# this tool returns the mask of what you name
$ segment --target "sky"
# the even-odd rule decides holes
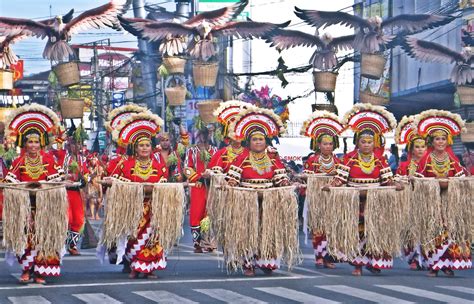
[[[16,0],[12,1],[8,0],[0,0],[0,16],[32,19],[36,21],[50,18],[50,16],[63,15],[73,8],[75,12],[74,16],[78,16],[82,11],[94,8],[107,3],[109,0]],[[25,67],[25,75],[39,72],[49,70],[51,65],[49,61],[42,58],[42,54],[46,39],[42,40],[35,38],[28,38],[17,43],[13,47],[14,51],[19,57],[24,59]],[[129,34],[107,29],[91,30],[76,34],[72,39],[71,44],[77,44],[91,42],[103,39],[110,38],[113,45],[123,47],[137,47],[136,38]],[[166,0],[151,0],[146,2],[150,4],[162,3]],[[130,11],[126,14],[132,16],[132,12]],[[13,1],[16,5],[10,5]]]

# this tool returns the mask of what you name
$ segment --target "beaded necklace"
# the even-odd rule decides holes
[[[358,155],[358,162],[359,166],[364,173],[369,175],[370,174],[374,171],[375,167],[375,157],[373,153],[370,154],[370,157],[369,155],[365,155],[359,152]]]
[[[44,167],[42,163],[42,159],[40,155],[35,156],[37,157],[32,158],[27,155],[25,158],[25,171],[27,175],[33,179],[39,179],[39,178],[44,172]]]
[[[150,159],[143,161],[137,158],[135,162],[134,170],[134,174],[144,180],[147,180],[151,175],[153,170],[152,165],[152,160]]]
[[[235,158],[241,154],[243,150],[243,147],[235,148],[231,147],[233,146],[229,146],[225,149],[227,150],[228,162],[233,162]]]
[[[437,157],[433,152],[431,153],[430,154],[431,162],[431,166],[433,169],[433,171],[437,177],[447,177],[450,169],[450,162],[449,155],[445,152],[441,157]]]
[[[262,175],[271,171],[272,165],[271,159],[269,157],[266,152],[257,153],[250,151],[249,156],[249,160],[252,168],[260,175]]]
[[[333,172],[335,168],[335,165],[334,160],[332,155],[328,156],[328,158],[326,158],[321,154],[318,161],[320,165],[320,171],[321,171],[327,174]]]

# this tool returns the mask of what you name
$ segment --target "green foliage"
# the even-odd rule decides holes
[[[158,71],[159,75],[163,78],[165,78],[169,76],[169,72],[163,64],[159,66]]]
[[[70,172],[74,174],[78,172],[79,164],[78,166],[77,160],[76,162],[75,160],[71,162],[68,168]]]
[[[215,140],[220,143],[223,142],[224,138],[224,136],[223,131],[221,127],[217,127],[215,132],[214,135]]]
[[[200,158],[203,162],[207,164],[210,160],[211,159],[211,155],[208,150],[201,150],[200,153]]]
[[[169,106],[167,106],[166,109],[166,121],[169,122],[173,121],[174,117],[174,116],[173,112]]]
[[[206,128],[206,125],[202,120],[200,116],[196,116],[195,118],[194,116],[194,127],[199,130],[204,130],[202,129]]]
[[[14,160],[17,156],[17,153],[15,148],[11,148],[6,150],[5,149],[3,145],[0,145],[0,157],[2,157],[5,162],[9,163]]]
[[[178,143],[176,151],[177,151],[178,154],[182,159],[185,155],[186,149],[184,145],[182,143]]]
[[[166,165],[169,167],[173,165],[177,165],[178,163],[178,159],[174,154],[170,154],[172,155],[169,155],[167,161],[166,160]]]
[[[89,137],[82,124],[82,122],[76,129],[74,132],[73,137],[76,142],[82,144],[84,141],[89,139]]]

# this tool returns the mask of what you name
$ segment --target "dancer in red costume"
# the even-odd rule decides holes
[[[235,140],[243,140],[246,148],[231,164],[227,174],[227,178],[229,186],[237,186],[258,189],[262,189],[289,185],[289,179],[286,173],[286,170],[277,153],[268,153],[267,147],[271,140],[279,136],[284,130],[282,121],[273,111],[269,110],[252,107],[242,111],[236,117],[229,127],[229,136]],[[245,257],[244,275],[249,276],[255,275],[255,268],[257,267],[268,274],[279,267],[280,261],[276,259],[266,260],[260,260],[257,255],[254,257]]]
[[[393,175],[391,170],[383,156],[383,147],[384,141],[383,134],[395,128],[396,126],[396,121],[393,115],[380,106],[373,106],[369,104],[356,104],[344,117],[344,124],[352,129],[355,133],[354,138],[355,150],[345,155],[343,163],[338,165],[337,175],[333,182],[333,186],[341,186],[345,184],[352,187],[365,186],[384,186],[393,184]],[[370,271],[374,273],[380,273],[381,269],[389,269],[393,267],[393,258],[387,254],[380,256],[374,256],[370,254],[366,254],[364,250],[365,236],[364,234],[365,226],[364,214],[365,210],[365,200],[361,200],[360,206],[359,225],[361,254],[349,262],[356,267],[352,274],[356,276],[362,275],[362,267],[365,266]]]
[[[187,178],[189,183],[194,183],[195,185],[190,187],[190,223],[195,253],[202,253],[201,240],[202,240],[200,222],[206,215],[206,202],[207,196],[206,189],[202,175],[206,169],[213,155],[217,152],[217,148],[209,144],[209,133],[206,127],[205,129],[199,131],[196,145],[188,149],[184,165],[184,174]]]
[[[76,142],[73,136],[73,132],[75,131],[75,127],[70,128],[65,150],[57,150],[58,160],[58,164],[60,164],[65,175],[66,180],[74,184],[81,184],[65,188],[68,190],[67,191],[69,205],[68,212],[69,227],[66,242],[68,253],[73,256],[80,255],[77,245],[80,239],[82,229],[85,221],[84,206],[84,202],[80,191],[85,187],[88,180],[89,173],[86,158],[78,153],[82,146],[82,142]]]
[[[171,133],[163,132],[158,135],[159,144],[157,149],[155,149],[154,156],[156,160],[166,166],[169,172],[169,182],[183,182],[183,163],[180,155],[178,151],[178,142],[173,146]],[[184,127],[180,126],[180,137],[181,145],[185,146],[189,146],[189,136]]]
[[[43,106],[36,104],[31,104],[17,109],[9,118],[6,124],[6,137],[11,136],[16,136],[16,143],[22,150],[21,155],[14,160],[6,176],[5,181],[11,183],[27,182],[50,181],[58,181],[62,179],[62,171],[51,156],[42,150],[48,143],[48,136],[55,127],[59,125],[59,119],[55,113]],[[59,253],[53,256],[45,256],[35,248],[34,240],[35,214],[35,210],[33,206],[32,208],[30,227],[31,234],[28,235],[28,244],[23,255],[18,257],[18,261],[22,268],[22,273],[20,277],[20,283],[26,283],[30,282],[32,272],[35,275],[34,282],[40,284],[45,284],[45,276],[60,276],[60,260]]]
[[[414,123],[416,116],[412,115],[413,116],[404,116],[399,123],[395,132],[395,140],[398,145],[406,144],[407,160],[400,163],[396,173],[396,178],[401,178],[414,176],[418,167],[418,164],[420,160],[424,155],[426,151],[426,140],[417,133],[417,127]],[[405,255],[412,270],[421,270],[425,265],[425,261],[421,252],[420,244],[406,244]]]
[[[218,150],[216,154],[211,159],[208,168],[213,172],[217,174],[222,173],[224,174],[228,172],[230,165],[234,160],[237,157],[244,151],[241,140],[236,140],[228,137],[229,126],[238,114],[243,110],[255,107],[251,104],[236,100],[231,100],[222,103],[214,113],[217,118],[217,121],[221,124],[223,131],[222,133],[228,142],[228,145]]]
[[[304,123],[301,134],[311,138],[311,149],[316,152],[308,158],[304,165],[304,169],[303,173],[313,175],[336,175],[336,169],[340,161],[332,152],[339,147],[339,137],[344,129],[337,116],[327,111],[315,111]],[[315,253],[315,259],[316,266],[322,266],[326,268],[335,268],[335,266],[331,261],[331,259],[327,252],[327,242],[326,235],[321,231],[313,231],[313,246]]]
[[[127,182],[140,183],[157,183],[166,182],[168,177],[168,172],[166,166],[156,160],[153,156],[153,149],[154,145],[153,140],[163,124],[162,119],[156,115],[146,112],[137,114],[133,114],[118,125],[113,133],[113,137],[119,146],[126,147],[129,153],[129,157],[121,163],[112,178]],[[129,278],[134,279],[138,277],[139,273],[143,273],[146,278],[151,279],[158,278],[152,273],[156,270],[161,270],[166,268],[166,260],[164,251],[158,241],[151,240],[150,237],[154,232],[150,226],[151,216],[153,210],[151,210],[151,192],[146,189],[146,193],[143,208],[143,215],[138,228],[137,238],[130,237],[125,250],[125,257],[129,264],[130,270]]]
[[[448,178],[465,177],[464,169],[460,164],[459,160],[454,154],[451,147],[453,143],[453,137],[460,134],[464,126],[464,122],[458,114],[454,114],[447,111],[437,110],[428,110],[419,114],[415,122],[418,128],[418,134],[427,138],[428,148],[427,153],[420,159],[415,176],[419,177],[442,178]],[[428,275],[434,277],[438,275],[439,270],[443,271],[447,276],[454,276],[454,270],[472,269],[471,251],[469,243],[461,244],[456,243],[448,238],[448,231],[446,231],[434,240],[435,248],[427,252],[425,257],[430,270]]]

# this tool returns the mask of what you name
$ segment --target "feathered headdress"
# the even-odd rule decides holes
[[[336,149],[338,146],[338,137],[345,129],[343,125],[341,124],[338,116],[334,114],[327,111],[316,111],[303,123],[303,127],[301,129],[300,134],[311,138],[311,149],[316,150],[316,144],[321,137],[322,136],[330,136],[335,145]]]
[[[5,136],[15,138],[18,146],[22,147],[24,137],[30,134],[36,134],[39,138],[42,148],[48,144],[48,137],[59,125],[59,117],[51,110],[45,106],[34,103],[32,104],[23,106],[12,112],[6,120],[6,127]]]
[[[416,115],[412,115],[408,116],[404,116],[399,122],[395,131],[395,142],[400,145],[406,144],[408,152],[410,151],[413,144],[416,140],[422,140],[424,141],[423,137],[418,134],[417,127],[415,123]]]
[[[396,128],[397,124],[395,117],[383,107],[364,103],[354,104],[354,107],[345,114],[343,119],[343,123],[346,127],[350,127],[355,133],[355,140],[357,140],[364,131],[369,131],[373,132],[375,139],[376,147],[381,147],[382,143],[382,135]]]
[[[128,105],[121,106],[113,110],[109,113],[107,118],[107,122],[105,122],[105,127],[108,131],[112,133],[113,130],[118,126],[121,121],[126,119],[130,117],[132,113],[139,113],[148,111],[149,110],[145,107],[139,106],[135,104],[126,104]]]
[[[249,103],[237,100],[228,100],[230,101],[222,102],[218,108],[212,113],[217,117],[217,121],[224,127],[224,136],[226,136],[228,132],[228,128],[230,124],[235,118],[241,112],[246,109],[255,107]]]
[[[434,136],[441,131],[448,136],[448,144],[451,145],[453,144],[453,137],[460,135],[460,133],[465,131],[465,123],[461,116],[457,114],[452,113],[448,111],[440,110],[428,110],[422,112],[418,114],[414,122],[417,126],[417,130],[420,135],[424,137],[430,136]]]
[[[112,138],[118,145],[122,147],[126,147],[130,145],[134,145],[138,140],[145,138],[152,140],[160,130],[161,127],[164,123],[162,119],[158,116],[147,111],[147,112],[138,113],[132,114],[126,119],[121,121],[117,127],[113,130],[112,134]]]
[[[274,138],[279,136],[285,132],[284,126],[279,116],[272,111],[267,109],[254,107],[243,110],[239,113],[231,123],[229,127],[229,136],[235,140],[245,140],[250,138],[254,133],[259,133],[268,138]]]

